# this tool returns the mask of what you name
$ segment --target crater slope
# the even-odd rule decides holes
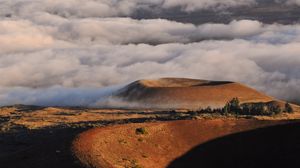
[[[236,133],[274,125],[279,125],[287,123],[289,121],[267,121],[244,119],[205,119],[201,120],[191,120],[168,122],[154,123],[132,124],[92,129],[79,135],[73,143],[73,149],[75,154],[83,164],[89,167],[102,168],[134,167],[155,168],[162,168],[167,167],[170,165],[182,167],[183,161],[180,160],[173,163],[175,159],[180,157],[198,145],[205,143],[217,138]],[[146,132],[143,134],[137,134],[136,131],[138,128],[143,128]],[[242,139],[242,143],[247,144],[248,140]],[[189,167],[197,167],[198,163],[193,162],[193,166]],[[272,146],[275,150],[281,145],[277,145]],[[222,146],[218,149],[222,152]],[[282,140],[274,138],[279,142]],[[254,157],[257,154],[252,153]],[[283,147],[285,143],[280,146]],[[279,136],[278,138],[284,138]],[[221,157],[217,159],[223,159]]]
[[[205,108],[209,106],[214,108],[223,107],[227,102],[236,97],[241,101],[241,103],[269,102],[275,99],[257,91],[245,85],[239,83],[226,81],[212,81],[192,79],[182,78],[160,78],[162,79],[145,80],[141,80],[134,82],[119,90],[117,94],[114,97],[126,102],[130,107],[143,108],[163,108],[176,109],[180,108],[185,109],[192,109]]]

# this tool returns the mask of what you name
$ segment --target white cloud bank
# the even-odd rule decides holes
[[[40,49],[61,47],[88,46],[100,44],[105,44],[109,45],[146,43],[151,44],[178,43],[185,43],[198,42],[203,40],[216,39],[225,39],[229,40],[234,39],[242,39],[259,42],[276,43],[283,43],[296,42],[300,41],[300,24],[290,25],[278,25],[280,24],[267,25],[257,21],[249,20],[232,21],[228,24],[206,24],[200,25],[186,24],[162,19],[140,20],[136,20],[128,18],[114,18],[92,19],[69,19],[53,18],[44,16],[33,21],[23,20],[5,19],[0,21],[0,53],[8,53]]]
[[[110,17],[112,16],[129,15],[133,8],[146,8],[150,5],[136,5],[146,3],[162,4],[163,8],[179,7],[188,11],[197,8],[219,7],[224,2],[225,6],[239,5],[254,1],[236,0],[214,1],[177,1],[173,0],[137,1],[85,1],[84,6],[81,0],[55,1],[25,1],[18,0],[14,1],[0,1],[0,32],[0,105],[16,104],[59,105],[92,105],[115,89],[100,89],[107,86],[126,83],[143,78],[170,77],[186,77],[219,80],[230,80],[245,83],[278,98],[300,101],[299,95],[300,91],[300,24],[289,25],[271,24],[264,24],[258,21],[248,20],[233,21],[228,24],[205,24],[201,25],[185,24],[161,19],[143,20],[136,20],[129,18]],[[110,6],[117,7],[113,11]]]
[[[232,7],[247,6],[253,5],[257,2],[254,0],[183,0],[185,1],[179,0],[33,0],[35,1],[29,0],[14,0],[12,1],[0,1],[0,15],[7,16],[31,17],[32,15],[36,15],[43,14],[47,13],[64,17],[68,18],[72,18],[95,17],[106,17],[125,16],[129,16],[138,10],[167,10],[171,8],[178,8],[183,11],[188,12],[205,9],[210,9],[219,10],[228,8]]]
[[[300,58],[298,54],[300,51],[300,43],[277,44],[257,43],[244,40],[233,40],[231,41],[204,41],[199,43],[185,44],[168,44],[153,46],[145,44],[135,45],[100,45],[96,47],[50,49],[26,53],[22,53],[2,55],[0,59],[0,75],[2,78],[0,85],[2,89],[0,101],[2,103],[10,97],[12,91],[18,96],[23,94],[22,90],[18,89],[16,93],[14,90],[19,87],[32,89],[37,88],[41,89],[38,93],[44,97],[53,92],[45,91],[45,88],[56,86],[61,87],[88,87],[99,88],[116,84],[129,82],[137,79],[144,78],[164,77],[166,76],[200,78],[206,79],[239,81],[245,83],[279,98],[293,100],[298,98],[300,89]],[[28,99],[33,99],[32,95],[28,94]],[[58,98],[62,92],[56,92]],[[28,101],[23,95],[24,100]],[[25,90],[24,94],[29,92]]]

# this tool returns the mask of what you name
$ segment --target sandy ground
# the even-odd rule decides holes
[[[252,119],[207,119],[191,120],[167,122],[154,123],[132,124],[93,129],[83,133],[74,141],[74,150],[77,156],[85,165],[89,165],[91,167],[102,168],[113,167],[118,168],[129,167],[162,168],[166,167],[174,160],[184,154],[197,145],[202,144],[211,140],[231,134],[269,126],[287,123],[287,121],[264,121]],[[136,128],[145,128],[148,133],[141,135],[136,135]]]
[[[161,110],[133,109],[101,109],[79,108],[44,107],[30,106],[19,105],[17,106],[4,107],[0,108],[0,131],[4,132],[16,128],[25,128],[31,130],[55,127],[79,127],[86,126],[91,127],[104,125],[111,122],[127,123],[136,122],[145,120],[152,121],[150,120],[157,121],[172,120],[198,118],[223,117],[225,116],[205,114],[195,116],[187,112],[190,110],[177,110],[173,111]],[[281,120],[300,119],[300,110],[299,106],[296,107],[294,107],[295,113],[291,114],[284,114],[277,116],[253,116],[250,118],[255,118],[261,120]],[[243,118],[246,116],[237,116]]]

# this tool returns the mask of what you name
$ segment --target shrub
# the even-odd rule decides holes
[[[287,102],[286,102],[284,111],[288,113],[293,113],[294,111],[291,105]]]
[[[212,108],[209,106],[204,110],[208,113],[211,113],[212,112]]]
[[[229,114],[230,112],[230,104],[228,102],[224,107],[222,111],[225,115]]]
[[[243,105],[242,110],[242,114],[247,115],[251,115],[252,105],[248,104],[244,104],[246,105]]]
[[[279,105],[270,105],[268,108],[268,110],[270,113],[279,114],[283,111],[282,110]]]
[[[192,119],[197,119],[197,116],[200,114],[196,111],[190,111],[186,113],[188,114],[187,118]]]
[[[135,134],[136,133],[137,135],[141,135],[148,134],[147,130],[143,127],[139,128],[136,128]]]
[[[240,102],[238,98],[234,98],[228,102],[223,108],[223,110],[222,110],[224,114],[233,113],[240,114],[241,112]]]

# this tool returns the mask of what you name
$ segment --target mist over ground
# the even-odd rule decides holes
[[[67,0],[63,1],[43,0],[28,1],[23,0],[0,1],[0,76],[0,105],[27,104],[48,106],[93,106],[123,85],[138,79],[166,77],[183,77],[242,82],[279,99],[300,102],[300,25],[298,15],[300,1],[294,0],[281,1],[277,0],[188,0],[184,1],[170,0],[120,0],[116,1],[106,0]],[[253,14],[259,10],[261,18]],[[282,5],[286,8],[277,8]]]

